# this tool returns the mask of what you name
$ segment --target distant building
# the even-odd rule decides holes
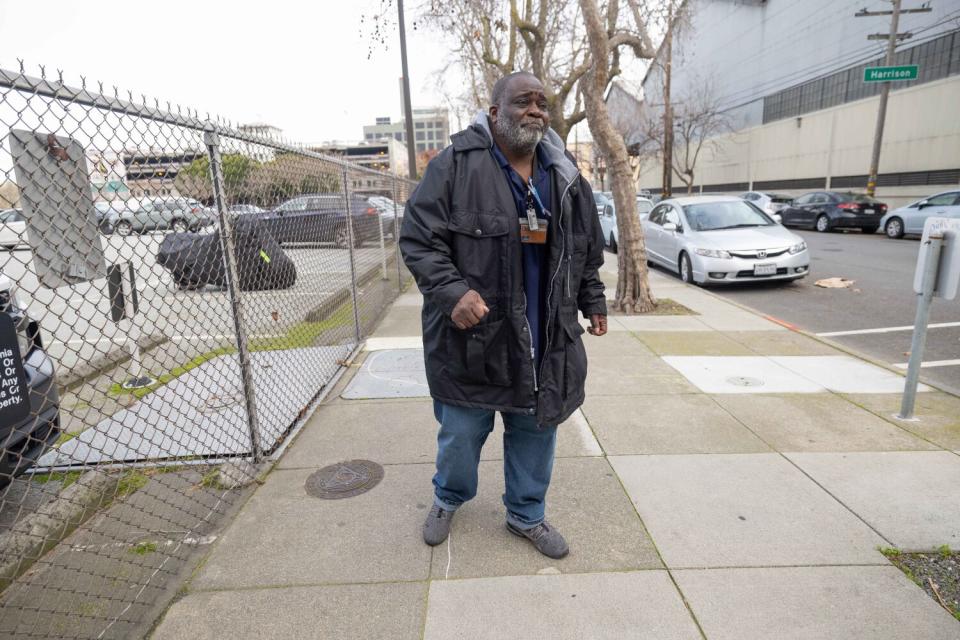
[[[418,108],[413,110],[413,119],[415,143],[415,151],[419,153],[432,150],[441,150],[449,144],[449,119],[448,110],[441,108]],[[377,117],[374,125],[363,126],[363,141],[369,143],[381,142],[390,139],[406,144],[405,119],[393,123],[389,117]]]
[[[406,176],[408,171],[406,146],[392,138],[386,138],[378,142],[367,144],[326,143],[318,145],[309,146],[308,150],[333,156],[338,156],[349,162],[371,170],[371,172],[357,171],[348,171],[348,187],[359,195],[378,195],[393,196],[394,182],[393,175]]]
[[[175,196],[180,195],[173,184],[179,171],[199,159],[206,157],[206,152],[201,150],[177,152],[146,150],[132,150],[121,153],[119,157],[125,174],[125,181],[130,191],[130,195],[135,198],[155,196]]]
[[[238,126],[240,131],[249,135],[272,140],[280,140],[282,135],[282,130],[275,126],[265,123],[250,123]],[[242,152],[260,162],[269,162],[275,158],[276,152],[274,148],[266,146],[246,144],[242,147]]]

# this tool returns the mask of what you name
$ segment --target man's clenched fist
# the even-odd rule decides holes
[[[607,332],[607,319],[606,315],[598,314],[592,314],[590,318],[591,325],[587,330],[591,335],[598,336],[604,336]]]
[[[481,319],[487,315],[489,309],[479,293],[471,289],[461,298],[455,306],[451,314],[451,319],[458,328],[462,330],[470,328],[479,323]]]

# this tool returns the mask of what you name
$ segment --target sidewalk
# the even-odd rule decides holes
[[[918,422],[898,422],[900,377],[661,274],[650,273],[655,295],[684,304],[698,316],[612,317],[607,337],[584,336],[590,360],[586,404],[561,428],[547,515],[570,542],[571,555],[557,562],[544,557],[503,528],[501,442],[494,432],[483,454],[479,496],[458,511],[449,541],[433,549],[422,542],[419,528],[431,502],[436,429],[419,362],[420,298],[414,287],[396,301],[362,355],[308,423],[229,528],[153,634],[155,639],[192,638],[540,638],[759,639],[808,638],[960,639],[960,624],[885,558],[877,549],[930,550],[944,544],[960,549],[960,398],[929,389],[918,395]],[[369,492],[346,499],[322,500],[307,495],[304,482],[319,468],[355,458],[383,464],[385,478]],[[602,273],[612,296],[616,261],[609,260]]]

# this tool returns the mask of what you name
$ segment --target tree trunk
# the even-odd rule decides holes
[[[606,30],[602,24],[596,0],[579,0],[588,36],[593,64],[585,78],[586,84],[583,93],[588,123],[593,139],[605,157],[616,207],[619,239],[617,292],[613,308],[624,313],[648,313],[656,307],[656,301],[649,287],[644,238],[637,211],[635,187],[625,141],[612,124],[603,97],[606,84],[609,42]]]

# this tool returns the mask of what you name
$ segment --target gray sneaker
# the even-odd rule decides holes
[[[539,552],[553,559],[559,559],[565,557],[569,551],[568,545],[562,535],[544,520],[542,523],[530,529],[522,530],[507,522],[506,527],[514,535],[528,539]]]
[[[423,538],[426,544],[433,546],[440,544],[447,539],[450,529],[452,519],[455,512],[445,510],[434,503],[428,514],[423,526]]]

